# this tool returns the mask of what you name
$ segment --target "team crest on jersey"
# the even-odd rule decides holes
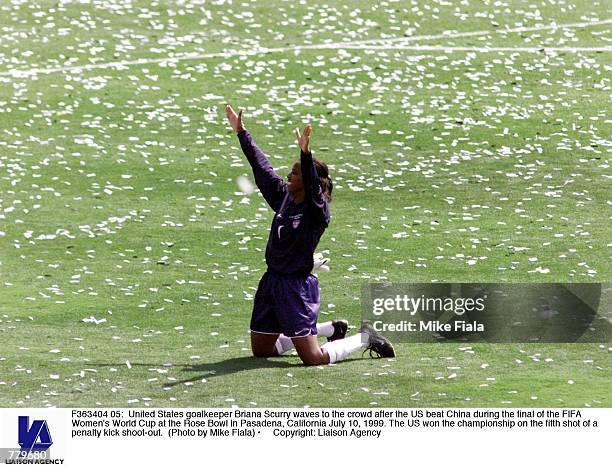
[[[297,229],[300,224],[302,216],[302,214],[300,213],[295,215],[290,216],[290,217],[292,224],[293,229]]]

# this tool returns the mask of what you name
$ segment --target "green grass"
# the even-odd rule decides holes
[[[175,65],[153,64],[13,77],[4,71],[73,64],[164,57],[172,54],[276,47],[401,36],[407,28],[416,36],[455,31],[496,30],[494,22],[511,27],[612,18],[604,3],[576,2],[574,8],[539,4],[540,20],[529,3],[515,1],[507,8],[480,4],[460,7],[466,18],[452,16],[458,5],[421,3],[415,11],[394,3],[348,2],[339,6],[266,2],[208,6],[210,19],[196,6],[143,2],[113,12],[88,5],[20,5],[0,4],[0,199],[0,405],[5,406],[370,406],[611,406],[609,344],[398,344],[396,361],[355,360],[329,367],[303,368],[296,357],[262,360],[249,358],[248,323],[257,282],[265,269],[263,252],[272,214],[258,194],[243,203],[234,179],[250,171],[222,114],[225,101],[245,108],[245,123],[282,175],[297,156],[292,127],[312,121],[315,154],[330,164],[335,185],[332,222],[318,249],[330,255],[332,271],[321,275],[322,319],[340,317],[359,323],[361,286],[367,281],[609,282],[612,277],[609,250],[610,52],[540,53],[322,49],[178,61]],[[510,47],[598,47],[610,45],[608,24],[583,28],[417,41],[409,44]],[[309,29],[296,28],[310,11]],[[106,321],[98,324],[81,321],[92,316]],[[254,13],[237,19],[237,11]]]

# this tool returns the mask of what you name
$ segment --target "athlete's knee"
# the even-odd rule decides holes
[[[300,359],[305,366],[314,366],[326,364],[329,362],[327,357],[322,353],[317,354],[308,354],[300,355]]]
[[[323,364],[320,360],[314,359],[310,357],[306,358],[301,358],[303,365],[308,366],[315,366]]]
[[[275,350],[273,351],[257,349],[253,349],[252,352],[253,356],[259,358],[263,358],[276,356],[277,354]]]
[[[254,357],[271,357],[277,355],[276,349],[276,345],[275,345],[277,337],[270,335],[266,335],[264,336],[252,334],[251,341],[251,347],[252,353]]]
[[[276,349],[274,345],[270,346],[269,344],[253,343],[252,342],[251,347],[252,353],[254,357],[263,358],[267,357],[271,357],[277,355]]]
[[[254,357],[260,358],[273,357],[277,355],[276,350],[277,349],[273,347],[271,350],[269,347],[263,347],[259,345],[251,344],[251,353],[252,351]]]

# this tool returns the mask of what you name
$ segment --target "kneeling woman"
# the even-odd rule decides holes
[[[380,357],[394,357],[393,346],[368,325],[363,326],[360,333],[346,338],[347,321],[331,321],[317,325],[320,302],[320,292],[317,278],[311,274],[315,249],[330,221],[329,207],[333,186],[325,163],[312,157],[309,145],[312,126],[307,125],[302,134],[295,128],[296,137],[301,151],[300,161],[294,163],[286,181],[277,174],[264,154],[255,144],[249,132],[244,128],[241,109],[237,115],[229,104],[226,109],[227,117],[233,129],[237,134],[243,151],[253,170],[255,181],[263,196],[275,213],[272,223],[265,255],[268,269],[260,281],[255,297],[250,327],[252,352],[256,357],[268,357],[281,354],[295,347],[300,358],[306,366],[334,363],[363,348]],[[328,342],[320,347],[316,335],[328,336]]]

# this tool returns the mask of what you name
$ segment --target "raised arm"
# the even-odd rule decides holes
[[[301,135],[298,128],[294,129],[301,150],[300,163],[305,196],[304,200],[315,217],[319,222],[325,225],[329,224],[329,214],[327,202],[324,197],[314,161],[310,150],[309,143],[311,132],[311,125],[308,124]]]
[[[237,115],[230,105],[226,105],[226,113],[229,121],[233,129],[237,134],[243,152],[252,168],[256,184],[267,202],[274,211],[278,211],[287,192],[287,188],[286,183],[273,169],[265,154],[257,147],[251,135],[244,127],[242,120],[242,109]]]

